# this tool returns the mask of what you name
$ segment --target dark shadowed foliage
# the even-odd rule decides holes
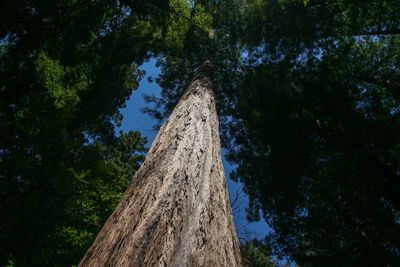
[[[399,115],[400,65],[399,6],[393,1],[376,1],[371,5],[363,1],[308,1],[304,4],[297,1],[260,1],[253,4],[254,8],[249,11],[249,24],[247,34],[249,56],[244,76],[234,97],[237,101],[236,117],[238,124],[230,126],[230,134],[235,140],[228,158],[239,165],[232,177],[243,182],[250,198],[249,219],[259,219],[261,209],[262,215],[275,231],[268,238],[279,256],[289,255],[302,266],[396,266],[400,259],[400,153],[400,126]]]
[[[0,11],[1,24],[0,33],[1,42],[0,47],[0,198],[0,265],[31,266],[67,266],[78,262],[117,203],[143,158],[145,140],[136,132],[115,134],[115,126],[119,124],[121,116],[118,110],[137,87],[142,74],[137,67],[148,57],[151,50],[158,51],[157,41],[162,34],[163,16],[168,8],[168,1],[139,2],[121,1],[36,1],[2,1]]]

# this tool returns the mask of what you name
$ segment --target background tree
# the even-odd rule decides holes
[[[249,215],[250,219],[259,219],[261,212],[274,231],[269,237],[275,253],[282,256],[289,255],[303,266],[371,266],[396,265],[400,258],[399,193],[399,133],[399,48],[399,6],[393,1],[375,1],[371,3],[356,1],[259,1],[250,4],[245,34],[248,52],[241,82],[232,98],[236,99],[235,124],[231,124],[230,133],[235,140],[228,158],[239,165],[232,177],[243,182],[250,198]]]
[[[0,73],[0,129],[0,217],[0,265],[4,266],[8,262],[17,266],[66,266],[77,263],[118,201],[141,161],[145,140],[136,132],[115,134],[115,127],[122,120],[119,110],[137,86],[142,74],[137,68],[150,54],[150,49],[157,52],[163,29],[163,14],[168,11],[168,1],[74,1],[36,1],[2,1],[0,11],[1,24]]]

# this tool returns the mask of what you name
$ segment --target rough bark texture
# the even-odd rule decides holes
[[[78,266],[227,266],[232,267],[241,265],[239,245],[233,223],[222,162],[217,116],[211,78],[208,74],[209,63],[205,63],[175,108],[167,122],[161,128],[146,158],[113,214],[109,218],[94,242]]]

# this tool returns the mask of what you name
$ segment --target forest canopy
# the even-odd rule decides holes
[[[400,259],[400,4],[397,0],[286,0],[122,1],[44,0],[8,1],[0,3],[0,218],[0,266],[69,266],[77,264],[116,205],[145,156],[145,139],[137,132],[116,132],[123,117],[119,110],[136,89],[144,74],[138,67],[149,58],[156,58],[162,74],[155,79],[162,89],[161,97],[147,96],[148,106],[145,111],[163,123],[204,60],[210,60],[214,67],[213,79],[223,145],[228,152],[227,159],[236,166],[230,178],[242,183],[250,201],[247,210],[249,220],[266,220],[272,231],[266,236],[243,245],[244,263],[250,266],[274,266],[271,256],[292,260],[301,266],[398,266]]]

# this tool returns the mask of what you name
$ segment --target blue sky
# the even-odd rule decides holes
[[[138,90],[136,90],[127,102],[126,107],[121,109],[123,120],[121,126],[118,130],[123,130],[124,132],[132,130],[139,131],[143,136],[147,137],[148,142],[146,147],[150,147],[157,133],[152,127],[156,124],[156,121],[146,114],[141,112],[141,108],[146,107],[143,97],[144,94],[153,94],[159,97],[161,89],[156,82],[150,83],[147,79],[148,75],[154,78],[159,75],[160,71],[155,65],[156,59],[152,59],[148,62],[146,62],[139,68],[147,73],[141,81]],[[245,209],[248,202],[248,198],[242,190],[242,185],[229,179],[229,173],[235,168],[223,158],[223,163],[225,171],[231,203],[235,201],[234,210],[234,220],[236,229],[241,240],[255,238],[262,239],[267,232],[268,226],[262,219],[260,222],[247,222]]]

